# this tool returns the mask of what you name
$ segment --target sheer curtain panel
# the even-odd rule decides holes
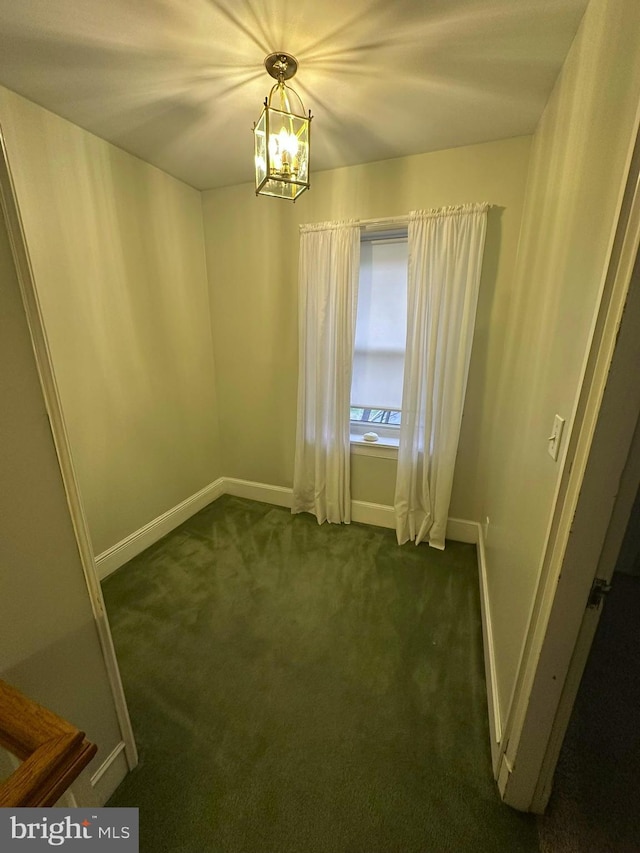
[[[351,519],[349,413],[359,269],[360,229],[356,223],[325,223],[320,225],[301,226],[299,270],[299,365],[297,427],[292,513],[309,512],[317,517],[318,522],[349,523]]]
[[[417,544],[427,538],[431,546],[443,550],[473,335],[485,237],[488,204],[472,204],[454,208],[412,212],[409,219],[408,314],[402,416],[400,433],[395,501],[396,531],[399,545],[411,539]]]

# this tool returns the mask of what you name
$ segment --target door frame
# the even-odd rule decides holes
[[[499,758],[498,784],[503,800],[517,809],[542,813],[547,804],[556,763],[601,610],[585,609],[594,577],[611,577],[618,551],[607,540],[618,493],[640,415],[640,384],[637,380],[640,356],[640,142],[636,130],[629,161],[629,169],[602,294],[577,405],[575,420],[546,548],[534,610]]]
[[[596,607],[586,609],[562,694],[532,804],[531,810],[540,814],[544,811],[552,791],[555,770],[585,668],[603,608],[603,603]],[[634,500],[640,481],[640,418],[637,423],[628,458],[621,479],[621,486],[616,500],[598,564],[596,576],[608,582],[612,582]],[[606,606],[607,598],[602,600]]]
[[[46,408],[82,565],[85,580],[116,711],[129,770],[138,764],[138,756],[134,736],[96,567],[94,554],[75,470],[59,392],[33,272],[3,132],[0,126],[0,205],[4,215]]]

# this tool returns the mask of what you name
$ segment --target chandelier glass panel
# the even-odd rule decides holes
[[[310,112],[306,115],[301,99],[295,91],[284,82],[294,76],[297,69],[297,62],[294,57],[283,53],[269,55],[265,60],[265,66],[270,75],[277,80],[265,101],[263,110],[258,122],[254,124],[256,193],[285,199],[294,200],[309,187],[310,125],[312,117]]]

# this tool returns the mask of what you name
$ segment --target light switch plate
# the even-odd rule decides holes
[[[548,439],[548,454],[555,460],[557,461],[565,419],[556,414],[554,420],[552,432]]]

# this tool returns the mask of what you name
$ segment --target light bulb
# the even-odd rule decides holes
[[[290,133],[288,137],[287,149],[292,157],[294,157],[297,155],[299,146],[297,137],[294,133]]]

